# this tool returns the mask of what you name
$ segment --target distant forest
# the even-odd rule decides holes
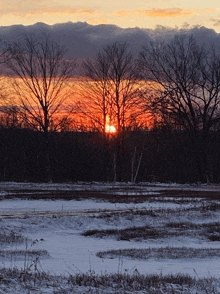
[[[39,182],[88,181],[126,181],[137,182],[141,181],[180,182],[220,182],[220,50],[211,44],[205,46],[198,43],[192,36],[178,35],[168,42],[153,42],[144,47],[137,58],[132,55],[127,44],[117,42],[106,46],[93,58],[79,62],[65,58],[66,48],[52,40],[48,34],[40,37],[26,36],[22,41],[7,44],[0,57],[3,74],[0,83],[0,181],[35,181]],[[77,68],[78,75],[77,79],[73,72]]]
[[[49,132],[49,159],[50,167],[49,172],[46,164],[45,139],[42,132],[38,132],[30,129],[9,128],[1,127],[0,132],[0,181],[25,181],[44,182],[50,180],[55,182],[72,181],[115,181],[115,155],[117,154],[117,140],[113,137],[106,139],[103,138],[101,133],[93,132]],[[118,177],[116,180],[127,181],[134,181],[135,176],[140,158],[142,155],[138,173],[136,178],[136,182],[142,181],[177,182],[181,183],[192,182],[205,182],[208,180],[204,176],[202,163],[203,154],[199,152],[199,146],[194,150],[185,131],[177,131],[170,128],[162,128],[148,131],[146,130],[127,132],[124,140],[123,153],[123,157],[121,160],[120,180]],[[220,131],[215,131],[212,136],[209,146],[210,150],[210,169],[213,182],[219,182],[220,178]]]

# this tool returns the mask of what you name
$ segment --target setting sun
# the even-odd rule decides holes
[[[116,133],[116,128],[113,126],[111,126],[107,125],[105,129],[106,133]]]

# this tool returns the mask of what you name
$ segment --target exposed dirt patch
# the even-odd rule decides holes
[[[5,258],[13,258],[11,257],[21,258],[36,257],[49,257],[49,253],[47,251],[43,250],[0,250],[0,257]]]
[[[200,198],[210,200],[220,200],[220,191],[198,191],[174,189],[164,189],[158,188],[158,190],[153,186],[154,188],[152,192],[144,189],[144,186],[141,189],[136,186],[124,188],[110,188],[102,189],[101,191],[93,190],[88,187],[83,190],[59,190],[54,189],[53,191],[49,190],[35,189],[12,189],[8,188],[7,190],[3,189],[0,190],[5,194],[0,197],[0,199],[12,199],[16,198],[23,199],[54,199],[71,200],[94,199],[107,201],[113,203],[142,203],[146,201],[162,201],[164,197],[168,198],[164,201],[172,202],[178,201],[183,203],[187,201],[186,198],[195,199]],[[161,196],[156,200],[154,197],[155,193]]]
[[[128,257],[134,259],[141,259],[146,260],[151,258],[156,259],[186,259],[197,258],[201,259],[208,258],[213,258],[220,257],[220,247],[219,249],[207,248],[200,248],[180,247],[162,247],[158,248],[135,249],[126,249],[116,250],[102,251],[97,253],[97,256],[101,258],[109,258]]]
[[[132,240],[141,241],[149,239],[154,239],[174,237],[181,236],[193,237],[198,236],[198,238],[207,238],[212,241],[220,241],[220,222],[214,222],[202,224],[197,224],[189,222],[172,222],[159,226],[146,226],[132,227],[121,229],[112,229],[100,230],[96,229],[83,232],[83,236],[101,238],[114,237],[118,240],[125,240],[129,241]]]
[[[140,227],[133,227],[122,229],[97,230],[89,230],[83,233],[84,236],[89,237],[91,236],[99,238],[111,237],[112,236],[116,237],[118,241],[122,240],[126,240],[128,241],[132,239],[135,239],[136,241],[140,241],[148,239],[154,239],[170,237],[178,235],[177,234],[177,232],[166,230],[162,227],[142,226]]]

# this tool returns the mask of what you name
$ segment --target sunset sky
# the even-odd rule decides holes
[[[220,0],[214,0],[205,1],[197,0],[148,0],[150,1],[142,0],[138,1],[130,0],[113,0],[109,1],[97,0],[45,0],[0,0],[1,15],[0,22],[0,26],[8,26],[16,24],[30,25],[39,22],[50,24],[70,22],[85,21],[91,24],[114,24],[124,28],[131,27],[154,28],[158,25],[173,27],[191,27],[197,25],[201,25],[206,27],[215,29],[216,32],[220,32]]]

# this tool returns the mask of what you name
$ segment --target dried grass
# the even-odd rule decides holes
[[[100,251],[96,255],[101,258],[109,258],[128,257],[134,259],[140,259],[144,260],[153,259],[186,259],[197,258],[201,259],[208,258],[220,258],[220,249],[208,248],[202,248],[180,247],[171,247],[167,246],[167,247],[154,248],[136,249],[122,249],[118,250]]]

